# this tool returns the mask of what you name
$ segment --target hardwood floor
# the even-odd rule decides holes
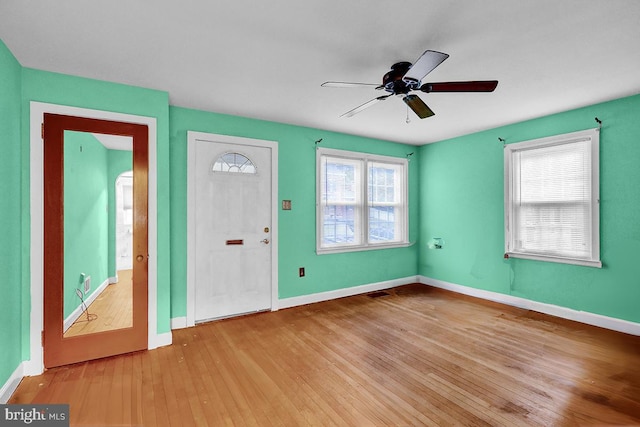
[[[640,425],[640,338],[480,300],[421,285],[407,285],[376,296],[363,295],[284,310],[213,322],[174,332],[173,346],[48,370],[41,376],[24,378],[9,403],[70,403],[71,425],[220,426],[224,425],[331,426],[418,426],[526,426]]]
[[[133,304],[132,281],[132,270],[120,270],[118,273],[118,282],[108,285],[93,303],[88,308],[91,320],[88,320],[85,312],[74,322],[64,334],[65,338],[79,335],[123,328],[129,328],[133,326]]]

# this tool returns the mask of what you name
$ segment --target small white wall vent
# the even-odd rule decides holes
[[[86,276],[84,279],[84,293],[85,295],[90,291],[91,287],[91,276]]]

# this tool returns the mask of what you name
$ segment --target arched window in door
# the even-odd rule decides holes
[[[214,172],[240,173],[249,174],[256,174],[257,170],[252,161],[247,157],[242,154],[235,152],[228,152],[223,154],[213,163],[212,170]]]

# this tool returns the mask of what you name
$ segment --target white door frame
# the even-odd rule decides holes
[[[44,119],[44,113],[51,113],[147,125],[149,132],[149,144],[148,171],[149,177],[148,198],[148,246],[149,250],[148,289],[148,350],[171,343],[171,334],[157,334],[157,127],[156,118],[95,110],[31,101],[30,106],[30,278],[31,307],[30,320],[30,359],[24,363],[24,375],[38,375],[44,371],[42,338],[43,324],[43,277],[44,265],[43,261],[44,205],[43,174],[43,142],[41,136],[41,125]]]
[[[270,248],[271,252],[271,310],[275,312],[278,308],[278,172],[278,144],[274,141],[254,139],[234,136],[188,131],[187,136],[188,147],[187,160],[187,295],[186,326],[195,326],[195,235],[196,231],[195,216],[195,174],[196,154],[195,145],[196,141],[204,141],[264,147],[271,149],[271,240]]]

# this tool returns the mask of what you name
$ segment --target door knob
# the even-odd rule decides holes
[[[144,256],[142,255],[138,255],[136,258],[136,259],[138,262],[142,262],[144,260]]]
[[[265,239],[267,238],[263,239],[259,242],[266,244],[269,244],[270,243],[269,239]]]

